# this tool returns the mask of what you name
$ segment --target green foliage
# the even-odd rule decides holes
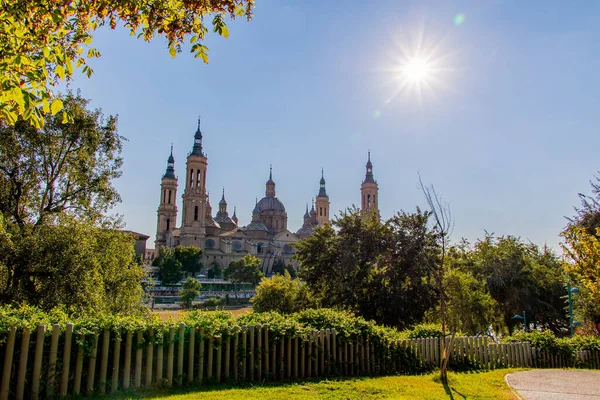
[[[451,249],[448,258],[450,268],[455,271],[461,271],[453,278],[463,283],[454,285],[453,296],[458,307],[455,316],[456,323],[465,331],[475,333],[492,324],[496,332],[501,332],[505,326],[511,331],[520,323],[512,318],[515,314],[525,311],[529,322],[538,327],[551,329],[557,332],[569,325],[564,311],[566,290],[564,286],[564,273],[558,256],[546,247],[540,248],[534,244],[526,243],[513,236],[503,236],[498,238],[488,235],[483,239],[478,241],[472,246],[465,242]]]
[[[425,314],[436,302],[436,294],[431,277],[439,252],[435,232],[428,228],[429,213],[418,210],[413,214],[402,213],[382,223],[375,215],[366,218],[359,210],[351,209],[325,226],[316,228],[313,234],[295,244],[297,250],[296,257],[300,262],[299,276],[305,281],[324,306],[344,308],[377,322],[402,328],[420,322]]]
[[[285,314],[291,313],[316,306],[316,303],[306,284],[298,279],[292,279],[290,275],[284,269],[284,275],[275,275],[270,278],[263,278],[261,282],[255,289],[256,294],[251,300],[254,311],[259,312],[276,311]]]
[[[201,284],[195,279],[189,276],[182,286],[182,289],[179,294],[181,300],[183,304],[184,304],[189,308],[191,308],[193,300],[200,295],[201,291]]]
[[[259,258],[250,254],[248,254],[239,260],[231,262],[228,268],[224,272],[224,278],[235,284],[242,283],[250,283],[255,287],[265,275],[260,270],[262,262]]]
[[[442,332],[441,327],[437,324],[419,324],[412,328],[409,334],[410,339],[442,337]]]
[[[56,115],[67,121],[69,112],[58,114],[62,108],[62,100],[53,96],[52,89],[59,81],[70,81],[76,68],[89,77],[94,73],[86,61],[100,56],[100,52],[92,45],[92,34],[98,27],[107,25],[114,30],[120,22],[131,34],[148,41],[160,35],[165,38],[172,58],[188,43],[194,56],[208,62],[208,49],[202,42],[209,31],[204,22],[211,17],[214,32],[226,38],[230,35],[224,17],[246,16],[249,21],[254,7],[254,0],[167,1],[155,0],[140,2],[97,0],[86,1],[78,0],[13,0],[2,2],[0,9],[0,73],[3,77],[0,92],[0,120],[12,125],[20,118],[39,128],[44,125],[44,114]]]
[[[202,266],[201,262],[202,256],[202,251],[200,248],[193,246],[178,246],[173,249],[173,254],[174,258],[178,260],[181,264],[181,268],[184,273],[189,276],[192,276],[200,272]]]
[[[505,338],[504,341],[508,343],[515,342],[527,342],[531,343],[531,346],[540,350],[547,350],[552,354],[564,356],[568,358],[572,358],[574,348],[570,339],[561,339],[556,337],[553,332],[547,330],[545,331],[530,331],[523,333],[522,332]]]
[[[159,256],[153,260],[153,265],[157,267],[157,276],[161,283],[167,285],[175,284],[181,281],[187,275],[193,275],[200,271],[202,264],[201,265],[202,250],[194,246],[178,246],[172,249],[162,247],[159,252]]]
[[[220,266],[216,264],[213,264],[212,268],[209,269],[207,274],[207,278],[212,279],[220,278],[222,276],[223,272]]]

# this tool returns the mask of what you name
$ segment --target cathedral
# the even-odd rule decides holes
[[[183,203],[181,227],[177,227],[178,210],[176,200],[179,180],[175,174],[175,161],[172,148],[168,158],[166,171],[162,178],[155,247],[155,257],[162,247],[172,248],[178,246],[195,246],[203,249],[203,273],[217,266],[222,270],[228,266],[230,262],[238,260],[247,254],[258,256],[263,261],[262,270],[266,275],[270,275],[275,261],[282,260],[287,264],[293,261],[294,250],[291,244],[312,234],[315,227],[328,223],[330,218],[330,203],[326,188],[323,169],[318,193],[312,204],[310,211],[307,204],[302,227],[294,233],[288,229],[288,218],[284,204],[276,195],[276,187],[271,168],[265,187],[265,197],[256,200],[250,224],[239,227],[235,207],[232,217],[228,211],[224,188],[218,206],[218,210],[214,216],[206,186],[208,160],[203,151],[200,124],[198,119],[198,128],[194,135],[193,147],[187,158],[182,199]],[[378,211],[378,183],[373,179],[372,165],[369,152],[365,178],[361,186],[361,211],[366,212]]]

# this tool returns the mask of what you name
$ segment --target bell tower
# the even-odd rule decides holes
[[[366,165],[366,175],[364,180],[361,186],[361,211],[365,214],[369,214],[374,211],[379,218],[378,199],[378,186],[377,182],[373,179],[373,168],[370,157],[370,149],[368,155],[368,161]]]
[[[323,168],[322,171],[322,176],[320,182],[320,189],[318,194],[316,198],[316,203],[317,221],[319,226],[323,226],[325,224],[329,222],[330,215],[329,212],[330,203],[329,198],[326,192],[324,175]]]
[[[187,156],[185,186],[183,197],[183,217],[180,238],[180,244],[183,246],[195,246],[200,248],[204,248],[205,228],[206,184],[207,159],[202,148],[202,133],[200,127],[200,119],[199,117],[197,131],[195,132],[192,152]]]
[[[175,175],[173,151],[173,146],[171,146],[171,153],[168,158],[166,171],[161,180],[161,191],[158,212],[157,231],[155,243],[155,256],[158,256],[160,248],[166,245],[166,239],[167,233],[175,228],[176,224],[178,211],[176,204],[176,200],[178,181]]]

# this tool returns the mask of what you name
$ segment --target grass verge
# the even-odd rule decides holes
[[[512,369],[503,369],[486,372],[450,373],[448,386],[441,385],[437,373],[415,376],[370,377],[349,379],[312,380],[290,383],[267,383],[253,386],[248,383],[244,386],[212,385],[192,387],[184,390],[176,390],[156,389],[147,391],[117,395],[116,399],[139,399],[188,400],[196,399],[211,400],[231,399],[236,400],[263,399],[273,400],[281,399],[446,399],[516,399],[504,380],[505,374],[516,371]]]

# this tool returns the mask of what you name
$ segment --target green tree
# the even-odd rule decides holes
[[[224,278],[232,282],[237,296],[237,285],[240,283],[250,283],[255,287],[264,276],[261,270],[262,261],[258,257],[248,254],[241,259],[230,263],[229,267],[224,270]]]
[[[202,265],[201,261],[202,257],[202,251],[200,248],[193,246],[178,246],[174,248],[173,256],[180,262],[182,266],[182,270],[186,275],[191,276],[195,275],[197,273],[201,271]]]
[[[260,283],[256,288],[256,294],[251,300],[254,312],[262,312],[275,311],[286,314],[297,312],[310,308],[315,308],[317,304],[315,300],[312,296],[306,284],[298,279],[293,279],[286,270],[283,275],[275,275],[270,278],[263,278]]]
[[[19,117],[39,128],[44,124],[44,114],[56,115],[62,108],[63,102],[52,94],[52,88],[57,82],[71,79],[74,69],[78,68],[89,77],[93,72],[86,60],[100,56],[99,51],[92,46],[92,33],[102,26],[108,26],[113,30],[120,23],[133,35],[149,41],[158,36],[165,37],[171,56],[175,56],[187,43],[195,57],[200,57],[208,63],[208,48],[202,43],[209,29],[203,23],[212,16],[213,31],[226,38],[230,34],[225,22],[226,17],[246,16],[249,21],[254,7],[254,0],[175,0],[171,1],[147,0],[143,2],[98,0],[14,0],[1,2],[0,11],[0,72],[3,78],[0,90],[0,119],[11,125],[16,123]],[[60,118],[67,120],[68,111]]]
[[[100,110],[91,111],[87,109],[88,101],[78,95],[68,94],[63,98],[65,107],[72,116],[72,121],[64,124],[56,117],[48,115],[43,129],[37,129],[22,121],[13,126],[0,123],[0,212],[2,216],[0,233],[1,299],[3,303],[25,302],[47,309],[61,304],[76,312],[92,311],[135,312],[141,309],[143,294],[141,282],[144,277],[142,269],[136,262],[133,248],[134,238],[117,231],[118,221],[106,214],[120,199],[111,181],[120,176],[122,139],[116,128],[116,118],[110,116],[105,119]]]
[[[324,306],[341,307],[383,324],[401,327],[409,326],[422,320],[425,312],[435,303],[435,291],[431,281],[431,275],[438,249],[434,234],[427,226],[429,215],[418,210],[413,214],[401,213],[382,223],[376,215],[366,216],[356,209],[351,209],[334,219],[331,224],[316,228],[313,234],[295,244],[296,258],[300,263],[299,275],[307,284]]]
[[[211,279],[215,279],[220,278],[223,274],[223,272],[221,268],[218,264],[214,264],[213,263],[212,268],[209,269],[207,274],[207,278]]]
[[[170,285],[178,283],[184,278],[184,274],[181,263],[174,255],[174,249],[161,248],[159,252],[159,256],[153,261],[153,265],[157,267],[157,278],[165,285]]]
[[[201,284],[195,279],[189,276],[182,286],[182,289],[179,294],[181,300],[183,304],[184,304],[190,309],[192,308],[192,304],[193,300],[199,296],[201,292]]]
[[[272,274],[275,275],[282,275],[285,273],[286,267],[284,260],[280,258],[279,258],[274,261],[272,268]]]

